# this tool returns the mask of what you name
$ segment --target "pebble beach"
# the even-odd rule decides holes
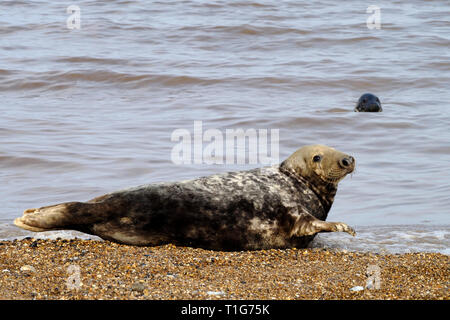
[[[137,247],[96,240],[66,239],[51,240],[27,238],[22,240],[0,241],[0,299],[15,300],[97,300],[182,299],[203,300],[207,299],[246,300],[361,299],[418,299],[449,300],[450,259],[448,255],[436,253],[381,254],[317,248],[226,252],[168,245],[152,247]]]

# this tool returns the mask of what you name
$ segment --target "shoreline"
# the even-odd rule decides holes
[[[68,239],[47,240],[27,238],[22,240],[0,241],[0,299],[46,299],[50,300],[69,299],[169,299],[203,300],[208,299],[244,300],[351,299],[431,299],[450,300],[450,256],[438,253],[385,254],[316,248],[226,252],[168,245],[152,247],[137,247],[96,240]]]
[[[352,225],[357,232],[357,237],[353,237],[336,233],[319,233],[308,247],[313,248],[326,248],[332,250],[346,250],[350,251],[389,254],[422,252],[423,253],[440,253],[446,255],[450,255],[450,225],[437,225],[408,224],[404,225]],[[94,240],[103,240],[95,235],[87,234],[72,230],[65,230],[51,231],[36,233],[20,229],[11,223],[6,226],[0,219],[0,241],[6,241],[21,240],[31,238],[47,240],[67,239]],[[9,232],[5,232],[7,226]]]

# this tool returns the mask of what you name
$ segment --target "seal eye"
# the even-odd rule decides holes
[[[317,162],[321,161],[322,157],[319,155],[315,155],[313,158],[313,162]]]

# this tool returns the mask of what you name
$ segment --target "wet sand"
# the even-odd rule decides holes
[[[224,252],[169,245],[154,247],[136,247],[95,240],[45,240],[25,239],[0,242],[0,299],[264,299],[440,299],[449,300],[450,258],[446,255],[433,253],[379,254],[318,249],[296,249],[235,252]],[[371,289],[366,287],[368,279],[373,279]]]

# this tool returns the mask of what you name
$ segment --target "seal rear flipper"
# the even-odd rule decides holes
[[[93,208],[99,204],[94,203],[72,202],[68,202],[55,205],[43,207],[36,209],[28,209],[24,211],[23,216],[14,220],[15,225],[26,230],[37,232],[68,229],[76,229],[76,226],[94,222],[100,218]]]
[[[344,223],[340,222],[329,222],[320,220],[309,214],[302,214],[298,219],[295,224],[293,230],[292,228],[291,236],[305,236],[312,235],[316,234],[320,232],[347,232],[353,236],[357,235],[353,228]]]

